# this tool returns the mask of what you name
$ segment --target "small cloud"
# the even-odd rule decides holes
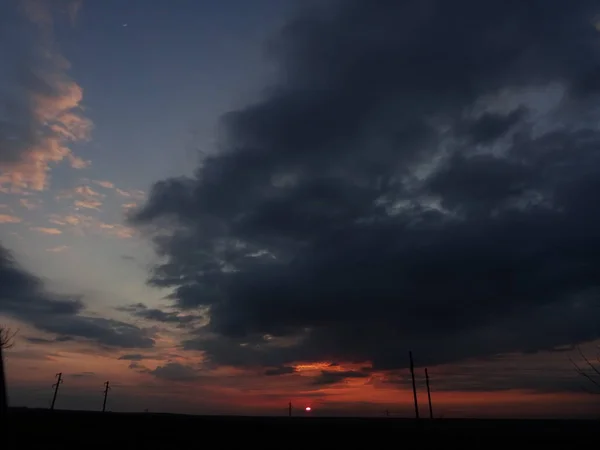
[[[105,231],[109,234],[116,237],[124,239],[133,237],[134,231],[132,228],[124,226],[120,224],[110,224],[99,222],[98,225],[100,229]]]
[[[69,225],[73,226],[78,225],[81,221],[79,217],[73,215],[61,216],[54,214],[49,217],[49,222],[54,224],[63,226],[65,225]]]
[[[118,194],[124,197],[130,197],[131,195],[127,191],[117,188],[116,191]]]
[[[25,198],[21,198],[19,202],[23,208],[27,209],[28,210],[32,210],[37,209],[41,205],[41,201],[37,199]]]
[[[129,211],[137,207],[138,205],[135,203],[126,203],[121,205],[122,207],[125,211]]]
[[[22,219],[18,217],[12,215],[6,214],[0,214],[0,224],[18,223],[22,222]]]
[[[97,200],[76,200],[74,204],[76,208],[89,209],[100,210],[101,205],[102,207],[102,202]]]
[[[143,365],[139,363],[134,361],[129,364],[128,368],[135,371],[139,373],[151,373],[152,371]]]
[[[97,180],[95,180],[92,182],[104,188],[109,189],[114,189],[115,187],[114,183],[113,183],[109,181]]]
[[[65,245],[61,245],[63,246],[59,246],[46,249],[46,251],[54,253],[60,253],[66,251],[69,247]]]
[[[155,369],[149,372],[152,375],[158,378],[166,380],[175,381],[184,381],[196,379],[199,375],[196,369],[189,365],[185,365],[171,362],[163,366],[159,366]]]
[[[145,198],[145,192],[141,190],[129,190],[129,191],[117,188],[115,190],[118,194],[122,196],[122,197],[139,199],[140,200]]]
[[[98,193],[100,192],[95,191],[90,187],[86,185],[80,185],[82,186],[78,186],[74,189],[74,193],[81,196],[88,198],[103,198],[104,196],[105,195]]]
[[[82,158],[69,154],[68,159],[72,168],[77,169],[83,169],[87,168],[92,165],[90,160],[83,160]]]
[[[56,228],[36,227],[31,227],[30,230],[38,232],[43,234],[50,235],[58,235],[62,234],[62,231]]]

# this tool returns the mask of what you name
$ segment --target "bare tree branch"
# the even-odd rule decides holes
[[[580,348],[581,347],[577,347],[578,352],[587,364],[596,374],[600,376],[600,370],[592,364],[589,360],[583,353]]]
[[[585,378],[594,388],[594,390],[589,390],[586,388],[581,388],[587,392],[595,394],[600,394],[600,371],[599,367],[595,365],[588,359],[579,347],[576,348],[580,356],[588,367],[589,368],[587,371],[579,365],[570,357],[569,360],[574,367],[576,372],[581,376]],[[600,357],[596,359],[600,361]]]
[[[8,349],[14,347],[14,339],[18,332],[18,329],[13,331],[9,328],[0,327],[0,347],[3,349]]]

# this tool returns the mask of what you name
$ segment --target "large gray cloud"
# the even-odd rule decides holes
[[[55,294],[46,289],[41,279],[26,270],[18,264],[9,250],[0,244],[0,312],[31,324],[40,330],[58,335],[55,341],[30,337],[30,342],[41,344],[57,341],[64,342],[75,339],[88,340],[104,346],[122,348],[149,348],[154,346],[154,340],[148,331],[127,323],[107,318],[85,315],[84,305],[79,297]]]
[[[509,352],[529,352],[599,338],[600,213],[593,200],[600,194],[600,157],[599,100],[600,36],[594,21],[600,9],[592,0],[479,1],[350,0],[312,9],[289,23],[271,48],[281,70],[281,80],[259,102],[225,116],[220,152],[204,160],[193,177],[156,182],[146,204],[132,218],[133,223],[157,231],[153,238],[161,261],[150,276],[152,285],[173,288],[172,302],[181,309],[209,309],[211,322],[183,347],[204,351],[213,362],[245,366],[280,367],[297,360],[370,361],[380,370],[405,367],[407,349],[415,350],[421,363],[439,363]]]

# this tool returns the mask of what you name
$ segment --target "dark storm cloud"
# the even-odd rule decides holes
[[[599,338],[600,213],[593,199],[600,195],[600,132],[593,79],[600,66],[600,36],[594,22],[600,9],[594,0],[460,1],[349,0],[314,10],[290,22],[271,49],[280,64],[281,80],[260,102],[226,115],[220,153],[205,159],[192,178],[169,179],[156,183],[146,204],[131,221],[156,231],[154,242],[163,262],[152,272],[150,284],[174,289],[171,299],[180,309],[210,308],[210,323],[183,347],[203,351],[212,362],[244,366],[278,367],[302,360],[371,361],[376,369],[405,367],[407,349],[414,350],[422,364],[440,363],[507,352],[529,352]]]
[[[134,316],[158,322],[167,323],[173,323],[183,327],[187,327],[201,319],[202,316],[190,314],[185,315],[181,315],[177,312],[169,312],[154,308],[149,308],[145,305],[141,303],[137,303],[123,307],[116,308],[118,310],[130,313]]]
[[[28,338],[29,342],[36,343],[65,342],[78,338],[93,341],[99,344],[111,347],[130,348],[146,348],[153,347],[154,341],[147,331],[126,323],[101,317],[84,316],[84,306],[80,298],[52,293],[46,289],[41,279],[28,272],[17,263],[10,252],[0,244],[0,312],[31,324],[40,330],[58,335],[56,339],[34,338]]]
[[[31,343],[36,344],[50,344],[60,342],[68,342],[73,340],[73,338],[69,336],[58,336],[58,337],[51,339],[32,337],[26,337],[25,340]]]
[[[126,354],[121,356],[117,359],[121,360],[138,361],[140,361],[146,358],[143,355],[139,354]]]

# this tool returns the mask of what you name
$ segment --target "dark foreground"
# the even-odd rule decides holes
[[[434,445],[460,444],[468,448],[480,448],[485,445],[501,443],[535,445],[541,444],[576,445],[589,445],[595,443],[600,433],[600,421],[453,420],[422,420],[418,423],[412,420],[388,418],[382,419],[258,417],[238,417],[188,416],[153,414],[133,414],[32,410],[17,410],[9,413],[6,422],[0,424],[1,434],[0,449],[39,447],[67,449],[94,448],[109,445],[116,447],[127,445],[136,448],[153,448],[174,449],[186,447],[201,448],[231,448],[257,446],[264,448],[321,448],[325,445],[343,445],[347,448],[420,447]]]

